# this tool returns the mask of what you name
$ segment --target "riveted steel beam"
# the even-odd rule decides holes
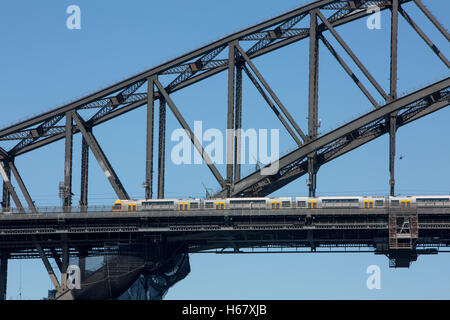
[[[83,136],[86,140],[89,146],[110,183],[117,195],[119,199],[129,199],[129,197],[121,182],[107,158],[94,136],[90,130],[86,127],[84,122],[78,114],[73,110],[72,116],[76,123],[78,128],[81,132]]]
[[[282,157],[276,161],[279,171],[293,163],[295,163],[305,157],[310,153],[323,147],[353,132],[359,128],[369,124],[379,119],[382,119],[392,113],[408,106],[419,100],[427,98],[449,88],[450,86],[450,77],[400,98],[370,112],[326,134],[319,137],[297,149]],[[236,182],[232,191],[232,196],[237,196],[254,185],[264,180],[270,180],[271,176],[263,175],[261,169],[247,176]],[[222,196],[222,191],[214,196]],[[274,166],[273,162],[267,166]],[[272,176],[278,176],[277,172]]]
[[[88,204],[88,175],[89,169],[88,171],[89,165],[89,146],[85,138],[83,137],[82,137],[81,160],[81,177],[80,182],[81,180],[80,193],[80,206],[82,211],[86,211]]]
[[[165,195],[165,191],[164,187],[165,183],[165,151],[166,129],[166,103],[164,98],[160,98],[159,103],[159,133],[158,140],[159,138],[158,151],[158,198],[162,199]]]
[[[402,7],[398,6],[398,11],[411,26],[419,35],[430,48],[447,67],[448,68],[450,68],[450,64],[446,57],[428,37],[422,30],[414,21],[405,11]]]
[[[146,165],[145,194],[145,198],[148,199],[152,198],[153,194],[153,155],[154,117],[154,77],[150,77],[148,80],[147,99],[147,129],[146,152]]]
[[[243,58],[261,83],[265,89],[276,103],[284,115],[289,121],[298,134],[304,141],[307,139],[306,136],[285,107],[268,84],[251,60],[240,46],[237,43],[236,47]]]
[[[182,127],[186,132],[189,138],[204,160],[213,174],[216,179],[222,187],[226,187],[227,185],[225,181],[222,177],[217,169],[208,155],[204,150],[203,147],[177,108],[165,89],[161,84],[158,79],[155,79],[155,83],[159,91],[163,96],[169,107]]]
[[[317,15],[323,22],[334,37],[344,49],[351,58],[364,74],[385,100],[388,100],[388,96],[379,84],[361,62],[342,38],[340,36],[336,31],[329,21],[323,15],[320,11],[317,11]]]

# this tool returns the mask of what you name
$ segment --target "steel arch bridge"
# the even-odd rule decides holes
[[[304,175],[308,175],[309,195],[315,197],[317,172],[321,166],[385,134],[390,134],[390,195],[395,193],[395,162],[397,129],[449,105],[450,99],[450,77],[445,78],[402,96],[397,93],[398,19],[404,19],[448,70],[450,66],[445,54],[435,45],[405,9],[407,3],[414,3],[448,42],[449,35],[446,29],[419,0],[319,0],[230,35],[75,101],[0,130],[0,173],[3,183],[2,211],[9,213],[12,199],[18,212],[24,214],[39,214],[39,209],[33,201],[15,163],[17,157],[61,140],[65,140],[63,211],[69,215],[72,210],[72,174],[73,136],[80,133],[82,137],[81,164],[81,211],[88,211],[88,154],[92,152],[119,199],[130,199],[129,195],[92,131],[94,127],[141,107],[147,107],[145,198],[164,198],[166,116],[167,106],[186,133],[222,189],[212,197],[243,197],[266,196]],[[171,94],[223,72],[227,74],[227,114],[226,119],[227,139],[227,162],[225,175],[221,174],[172,99]],[[268,165],[246,176],[242,176],[240,163],[242,118],[243,73],[251,81],[296,144],[296,149]],[[342,72],[350,77],[373,107],[371,111],[325,134],[318,135],[318,86],[319,60],[318,49],[321,41],[342,68]],[[252,60],[300,41],[309,42],[308,128],[302,129]],[[373,13],[374,7],[391,13],[390,59],[386,63],[390,71],[390,85],[388,90],[382,87],[339,33],[339,26],[367,17]],[[48,265],[47,256],[55,256],[56,248],[47,248],[40,243],[40,236],[31,236],[28,244],[13,249],[3,248],[3,262],[14,252],[30,249]],[[70,239],[62,237],[59,249],[62,261],[61,270],[64,275],[71,252]],[[155,129],[158,129],[157,155],[158,162],[155,176],[153,163]],[[347,58],[342,57],[331,43],[330,37],[347,53]],[[11,179],[15,180],[27,204],[22,203]],[[364,75],[364,81],[352,70],[349,61]],[[156,101],[159,101],[158,119],[159,123],[155,125]],[[274,165],[279,169],[267,174],[264,170]],[[372,92],[383,98],[383,103],[378,103]],[[158,185],[157,192],[153,191],[154,178]],[[219,243],[211,247],[223,247],[229,244]],[[1,143],[12,143],[13,147],[6,147]]]

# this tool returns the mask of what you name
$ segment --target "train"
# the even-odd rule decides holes
[[[379,208],[450,207],[450,195],[428,195],[424,196],[345,196],[323,197],[277,197],[273,198],[265,197],[243,198],[205,199],[154,199],[132,200],[118,200],[113,204],[112,211],[117,212],[158,211],[190,211],[207,210],[211,211],[216,210],[236,210],[255,209],[262,210],[307,209],[344,208],[374,209]]]

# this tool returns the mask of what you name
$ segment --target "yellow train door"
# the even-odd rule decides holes
[[[374,200],[365,200],[363,201],[364,207],[364,209],[373,209],[374,207]]]
[[[225,202],[216,202],[215,205],[215,209],[218,210],[224,210],[225,208]]]
[[[307,201],[307,208],[310,209],[316,209],[317,207],[317,201]]]
[[[137,211],[137,207],[136,204],[127,204],[127,211],[130,212],[135,212]]]
[[[271,210],[279,210],[281,206],[281,202],[279,201],[272,201],[271,204]]]
[[[181,211],[185,211],[189,210],[189,206],[188,203],[179,203],[178,206],[178,210]]]
[[[411,206],[411,200],[402,200],[400,201],[401,205],[401,208],[410,208]]]

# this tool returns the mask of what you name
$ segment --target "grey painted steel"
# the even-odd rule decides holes
[[[283,125],[287,130],[298,146],[302,146],[302,143],[298,137],[294,132],[283,116],[281,112],[278,110],[273,102],[268,96],[264,90],[261,87],[257,80],[251,73],[246,66],[243,66],[244,71],[252,82],[255,87],[262,96],[274,113]]]
[[[445,56],[437,47],[427,36],[405,11],[402,7],[399,7],[398,10],[405,19],[411,26],[419,35],[425,42],[430,48],[448,68],[450,68],[450,64],[446,57]]]
[[[450,85],[450,78],[447,78],[432,85],[400,98],[393,102],[389,103],[366,114],[314,140],[293,151],[277,160],[278,166],[281,169],[293,162],[303,158],[313,151],[323,147],[341,137],[343,137],[357,129],[376,120],[384,117],[395,111],[399,110],[421,99],[428,97],[437,92],[447,89]],[[268,177],[261,174],[260,170],[236,182],[231,195],[237,195],[241,192],[262,180]]]
[[[159,138],[158,167],[158,198],[163,199],[165,194],[164,190],[165,174],[165,151],[166,129],[166,103],[164,98],[160,98],[159,103],[159,133],[158,140]]]
[[[62,256],[61,263],[61,289],[63,290],[67,290],[67,269],[69,265],[69,247],[67,234],[63,234],[61,235],[62,245],[62,251],[61,258]]]
[[[154,82],[153,77],[148,79],[147,100],[147,124],[146,131],[147,129],[146,146],[146,167],[145,190],[145,198],[148,199],[152,198],[153,194],[153,158],[154,124]]]
[[[80,201],[80,206],[83,207],[87,207],[88,205],[88,186],[89,152],[89,146],[85,138],[83,136],[82,139],[81,162],[81,177],[80,182],[81,180]]]
[[[439,22],[423,4],[420,0],[413,0],[416,4],[421,10],[438,29],[441,33],[447,40],[448,41],[450,41],[450,38],[449,34],[446,30]]]
[[[2,202],[1,204],[2,208],[2,212],[6,212],[9,211],[10,206],[10,202],[11,196],[10,191],[8,185],[4,182],[4,178],[2,176],[2,182],[3,180],[2,187]],[[4,165],[4,169],[7,179],[11,180],[11,171],[8,165],[7,166],[7,161],[4,161],[5,167]],[[2,164],[0,161],[0,166],[2,166]]]
[[[156,67],[89,96],[62,107],[56,109],[39,116],[34,117],[23,122],[0,130],[0,138],[4,137],[15,132],[20,132],[25,129],[34,125],[39,124],[43,121],[50,120],[57,115],[72,109],[82,108],[87,105],[91,104],[95,105],[96,101],[108,99],[104,97],[144,79],[153,74],[157,74],[174,67],[178,63],[182,64],[203,53],[211,50],[211,46],[206,46],[177,59],[170,61],[166,64]],[[297,16],[304,15],[310,10],[320,7],[325,7],[330,5],[337,6],[331,1],[320,1],[292,11],[248,29],[242,31],[213,43],[220,45],[230,39],[243,39],[253,33],[258,33],[259,28],[268,28],[280,23],[284,20],[292,19]],[[251,54],[251,59],[273,51],[308,37],[308,33],[295,35],[263,47],[259,50]],[[94,126],[126,113],[145,104],[147,99],[142,99],[129,105],[114,109],[91,122],[90,125]],[[187,79],[174,88],[171,88],[170,92],[174,92],[226,70],[227,66],[223,65]],[[368,10],[352,9],[353,11],[349,10],[347,15],[343,14],[336,15],[331,24],[332,26],[336,27],[369,15]],[[20,155],[45,145],[59,140],[65,137],[64,133],[54,133],[48,138],[39,140],[24,146],[19,150],[15,152],[15,155]],[[389,0],[377,3],[381,10],[384,10],[390,6]],[[342,2],[334,9],[343,8],[346,4]],[[326,30],[326,26],[320,24],[319,29],[322,31]],[[369,2],[364,2],[365,7],[371,4]],[[406,3],[412,0],[403,0],[402,3]],[[0,160],[5,156],[0,154]]]
[[[50,248],[51,256],[55,262],[57,266],[59,271],[61,272],[63,268],[62,266],[62,262],[61,261],[60,256],[56,250],[56,248]]]
[[[369,100],[376,109],[380,106],[378,104],[363,84],[353,72],[345,62],[335,50],[333,47],[321,33],[319,37],[330,52],[336,59],[339,63],[360,89],[363,93]]]
[[[25,198],[28,205],[28,207],[32,213],[36,213],[37,211],[34,203],[24,183],[22,178],[13,161],[9,161],[9,166],[20,188],[22,193]]]
[[[158,87],[159,91],[164,97],[172,112],[175,116],[182,127],[186,132],[191,141],[197,149],[200,154],[221,186],[226,188],[226,184],[224,180],[208,155],[204,150],[202,146],[196,137],[175,105],[163,86],[161,84],[158,79],[155,79],[155,83]]]
[[[277,96],[268,84],[264,78],[253,63],[249,57],[240,46],[239,44],[236,44],[236,48],[237,48],[240,54],[245,60],[250,68],[255,74],[264,87],[275,102],[297,132],[301,136],[303,140],[307,140],[305,135],[293,118]]]
[[[310,12],[309,59],[309,84],[308,107],[308,142],[316,139],[318,131],[318,84],[319,62],[318,30],[317,19],[318,10],[313,10]],[[317,166],[316,153],[313,152],[308,155],[308,172],[309,176],[308,181],[309,197],[315,197],[316,192]]]
[[[2,176],[3,182],[9,190],[9,193],[13,199],[13,200],[20,212],[25,212],[25,211],[19,198],[16,192],[14,187],[11,182],[10,176],[10,174],[8,178],[8,174],[5,170],[1,162],[0,163],[0,176]]]
[[[235,47],[238,41],[233,41],[228,46],[228,95],[227,99],[228,105],[227,111],[226,150],[226,181],[229,193],[231,185],[233,182],[233,147],[234,137],[233,130],[234,126],[235,98]]]
[[[129,199],[129,197],[123,186],[100,146],[92,133],[86,129],[84,122],[74,110],[72,116],[81,132],[83,136],[86,140],[93,153],[97,160],[100,166],[104,172],[107,178],[110,182],[119,199]]]
[[[234,125],[235,133],[235,158],[234,162],[235,166],[234,175],[234,181],[239,180],[241,175],[241,140],[242,118],[242,73],[243,67],[241,63],[236,64],[236,91],[235,114],[235,127]]]
[[[55,288],[58,292],[61,292],[61,289],[60,284],[47,257],[44,252],[44,251],[39,243],[35,240],[35,236],[33,236],[34,244],[45,267],[53,284]]]
[[[325,149],[321,154],[321,161],[320,166],[343,155],[389,132],[389,122],[379,122],[376,126],[371,127],[370,130],[366,132],[354,139],[345,142],[344,145],[338,146],[337,149]],[[437,111],[449,105],[450,101],[448,98],[441,101],[432,103],[421,108],[418,112],[412,107],[410,108],[411,112],[406,112],[396,118],[398,128],[429,114]],[[263,192],[251,195],[265,196],[277,190],[296,179],[297,179],[307,173],[307,168],[304,166],[298,165],[287,173],[283,174],[282,176],[272,180],[270,185],[264,187]]]
[[[391,31],[390,64],[390,92],[389,101],[394,101],[397,97],[397,74],[398,34],[398,11],[399,7],[398,0],[392,0],[391,17]],[[390,183],[390,195],[393,196],[395,195],[395,167],[396,145],[396,119],[397,113],[391,113],[389,123],[390,124],[389,137],[390,135],[389,144],[389,150],[390,148],[389,157]]]
[[[317,11],[317,14],[327,27],[328,29],[344,49],[347,53],[357,65],[367,78],[377,90],[381,94],[385,100],[388,100],[388,96],[381,87],[378,83],[357,57],[346,43],[340,36],[332,26],[328,20],[324,17],[320,11]]]
[[[69,110],[65,114],[66,123],[65,130],[66,137],[65,138],[65,155],[64,178],[64,190],[63,207],[69,212],[72,204],[72,163],[73,141],[72,126],[73,122],[72,118],[72,114]]]

